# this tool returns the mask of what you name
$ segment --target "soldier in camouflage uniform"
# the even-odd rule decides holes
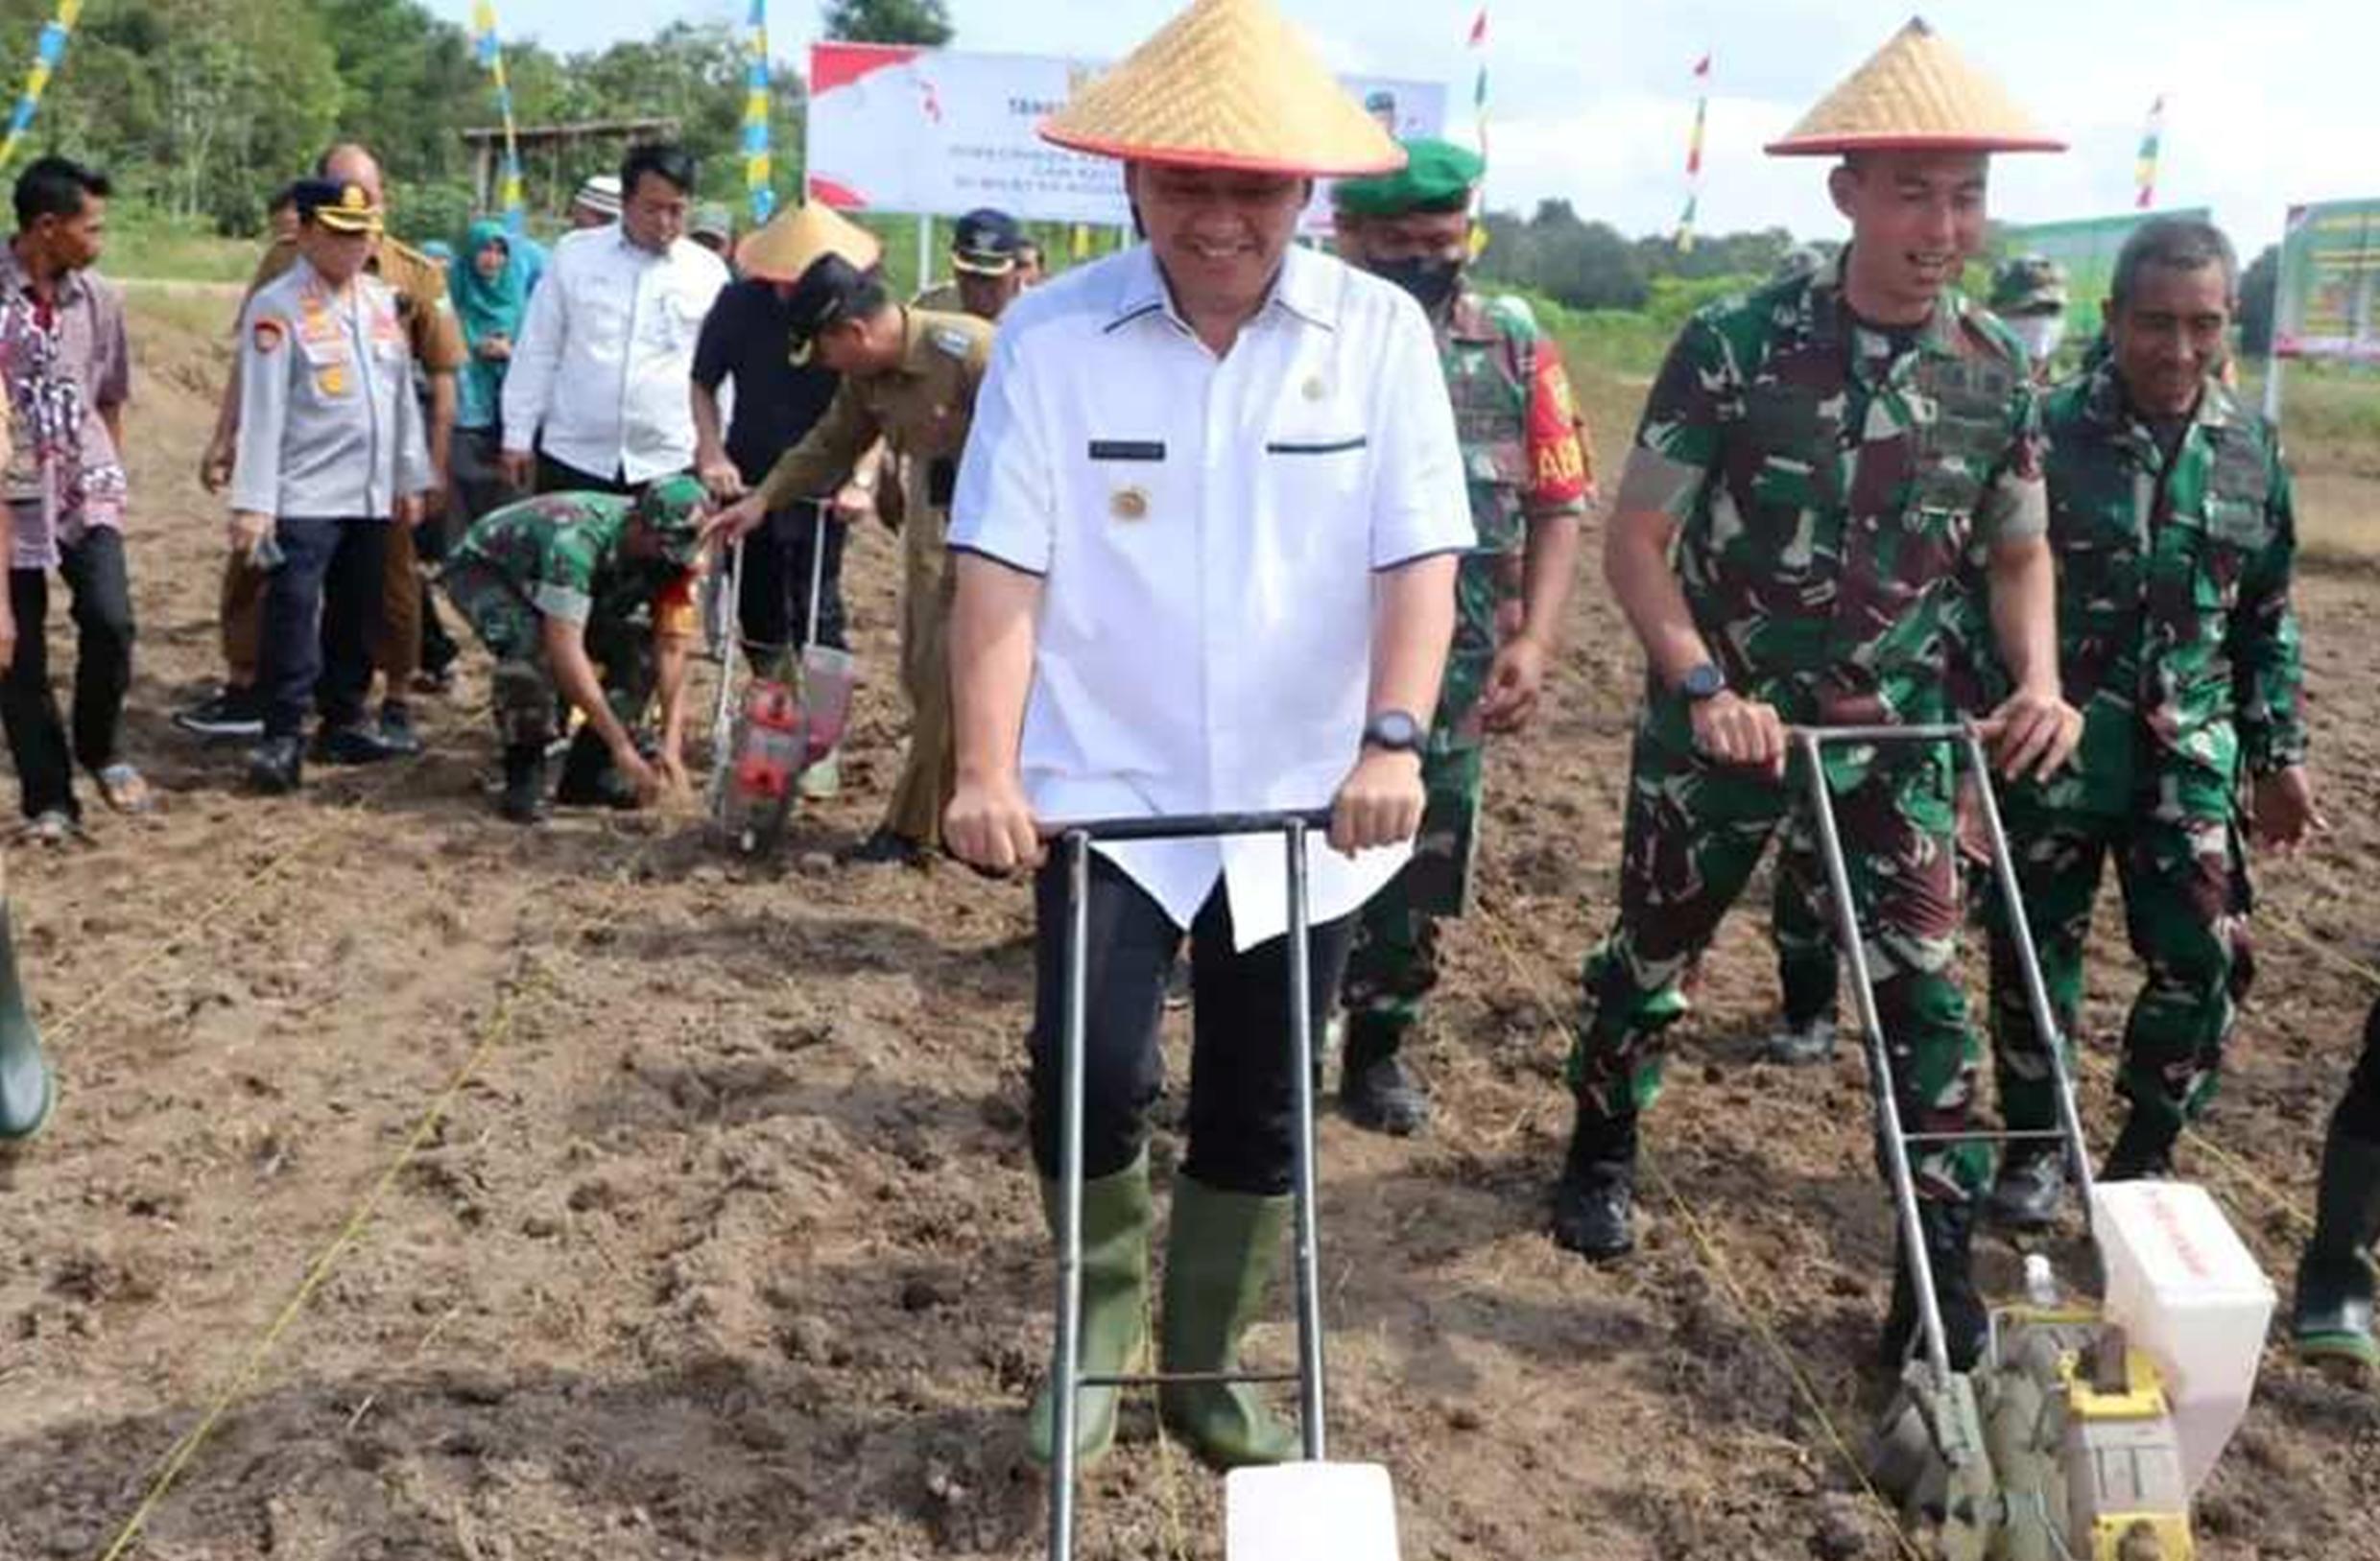
[[[633,807],[654,798],[666,781],[682,786],[683,694],[688,649],[698,628],[691,588],[700,564],[704,490],[697,478],[678,476],[657,481],[635,498],[588,492],[544,494],[489,512],[467,531],[440,579],[449,597],[496,659],[491,708],[504,750],[505,783],[499,812],[515,822],[535,822],[544,811],[545,758],[561,699],[585,717],[565,760],[558,801]],[[633,733],[656,690],[663,709],[657,768],[641,754]]]
[[[2148,972],[2127,1026],[2120,1087],[2131,1109],[2103,1175],[2111,1180],[2165,1172],[2177,1134],[2215,1091],[2223,1049],[2251,975],[2238,797],[2243,769],[2252,782],[2257,833],[2290,848],[2318,822],[2305,762],[2298,632],[2290,599],[2295,535],[2290,482],[2272,430],[2225,389],[2221,376],[2236,285],[2234,256],[2220,232],[2201,221],[2158,218],[2137,229],[2121,255],[2107,310],[2110,358],[2050,393],[2045,408],[2051,536],[2060,575],[2059,647],[2063,686],[2087,717],[2076,767],[2046,784],[2012,787],[2004,805],[2034,934],[2060,1031],[2071,1036],[2081,1003],[2083,949],[2104,862],[2115,860],[2131,944]],[[2043,1129],[2056,1125],[2050,1071],[2007,939],[1995,916],[1992,1012],[2003,1111],[2011,1128]],[[2054,1147],[2011,1153],[1992,1201],[1995,1215],[2022,1228],[2047,1224],[2056,1216],[2063,1166]]]
[[[1436,923],[1467,908],[1481,805],[1485,736],[1520,729],[1535,709],[1566,609],[1583,520],[1594,490],[1587,442],[1557,348],[1518,298],[1485,299],[1464,282],[1471,197],[1485,167],[1478,154],[1441,140],[1407,140],[1408,166],[1397,173],[1340,181],[1333,187],[1340,254],[1350,263],[1396,281],[1420,301],[1434,323],[1463,448],[1479,547],[1464,559],[1457,584],[1457,627],[1422,764],[1428,803],[1412,862],[1364,909],[1345,976],[1341,1108],[1361,1125],[1399,1135],[1416,1131],[1427,1119],[1427,1097],[1399,1062],[1400,1047],[1437,981]]]
[[[1914,23],[1773,152],[1845,154],[1829,186],[1854,232],[1828,270],[1705,308],[1686,326],[1652,390],[1606,536],[1606,574],[1649,655],[1648,696],[1632,753],[1618,925],[1584,962],[1583,1014],[1569,1072],[1578,1119],[1555,1205],[1556,1241],[1593,1259],[1630,1250],[1637,1116],[1658,1091],[1661,1032],[1685,1010],[1678,979],[1740,892],[1769,839],[1801,805],[1786,775],[1787,724],[1922,723],[1947,714],[1942,634],[1969,541],[1987,550],[1993,618],[2015,691],[1985,722],[1998,763],[2011,773],[2054,770],[2071,750],[2081,720],[2057,695],[2053,565],[2045,543],[2036,398],[2013,338],[1951,286],[1984,238],[1987,151],[2045,144],[1921,22]],[[1830,748],[1825,759],[1901,1111],[1908,1130],[1946,1136],[1916,1156],[1921,1227],[1955,1360],[1971,1363],[1987,1327],[1968,1264],[1973,1200],[1987,1185],[1990,1160],[1983,1145],[1963,1141],[1979,1059],[1955,965],[1959,914],[1949,752],[1941,747]],[[1903,1262],[1883,1347],[1897,1361],[1915,1331],[1914,1298]]]
[[[1782,996],[1780,1020],[1763,1049],[1766,1059],[1788,1067],[1828,1062],[1836,1052],[1836,1013],[1841,974],[1832,931],[1807,887],[1822,880],[1807,832],[1789,820],[1779,851],[1800,859],[1780,864],[1775,872],[1771,924]],[[2047,386],[2050,361],[2063,336],[2066,303],[2066,274],[2056,263],[2036,253],[2006,261],[1993,270],[1988,308],[2023,342],[2036,385]],[[1965,565],[1966,581],[1944,626],[1946,671],[1954,711],[1980,715],[1992,698],[1988,621],[1981,565],[1971,548]],[[1991,899],[1987,849],[1973,825],[1962,831],[1962,851],[1970,869],[1966,899],[1974,907]],[[1773,280],[1823,264],[1823,255],[1806,248],[1788,254]]]
[[[2066,334],[2068,296],[2067,277],[2063,268],[2044,255],[2031,253],[2007,259],[1992,271],[1988,306],[2015,333],[2026,348],[2037,383],[2048,384],[2053,379],[2052,365]]]

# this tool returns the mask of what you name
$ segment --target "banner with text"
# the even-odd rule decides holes
[[[2203,207],[2159,212],[2132,212],[2117,216],[2028,225],[2002,225],[1997,230],[1995,261],[2029,254],[2042,254],[2063,268],[2068,277],[2067,339],[2078,343],[2094,340],[2102,328],[2103,305],[2108,296],[2119,251],[2134,230],[2153,216],[2171,216],[2205,220],[2210,213]]]
[[[2280,357],[2380,362],[2380,200],[2297,205],[2287,215],[2273,344]]]
[[[844,209],[953,216],[976,207],[994,206],[1025,221],[1121,225],[1129,222],[1118,162],[1063,150],[1040,139],[1035,129],[1107,62],[1065,58],[968,53],[904,46],[821,42],[811,46],[806,156],[808,197]],[[1439,135],[1444,131],[1444,84],[1347,77],[1342,82],[1395,136]],[[1327,196],[1321,189],[1305,219],[1309,230],[1328,225]]]

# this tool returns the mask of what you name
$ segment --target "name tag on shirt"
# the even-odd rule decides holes
[[[1148,462],[1161,462],[1166,459],[1167,449],[1163,441],[1111,440],[1093,439],[1088,443],[1088,459],[1095,461]]]

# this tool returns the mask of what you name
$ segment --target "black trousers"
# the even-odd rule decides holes
[[[275,537],[284,559],[267,575],[258,684],[264,698],[264,729],[268,738],[298,735],[310,700],[329,726],[350,724],[362,721],[374,672],[369,637],[380,617],[385,555],[391,522],[369,518],[282,517],[275,522]]]
[[[540,449],[536,452],[534,484],[536,494],[580,491],[631,496],[647,485],[629,483],[617,469],[609,476],[600,476],[556,460]]]
[[[2368,1143],[2380,1143],[2380,1002],[2375,1002],[2365,1022],[2363,1052],[2334,1119],[2336,1129],[2344,1136]]]
[[[1226,893],[1220,882],[1190,928],[1194,1039],[1182,1171],[1204,1186],[1226,1192],[1277,1196],[1292,1186],[1296,1129],[1285,937],[1236,953]],[[1090,861],[1083,1171],[1092,1180],[1121,1171],[1141,1152],[1147,1114],[1164,1081],[1159,1037],[1165,983],[1182,935],[1154,899],[1111,862],[1094,852]],[[1031,1040],[1031,1133],[1035,1163],[1045,1179],[1058,1175],[1068,873],[1062,851],[1054,854],[1036,878],[1035,1011]],[[1345,917],[1309,929],[1313,1032],[1318,1046],[1345,965],[1353,917]]]
[[[494,425],[473,429],[458,428],[453,431],[450,457],[450,495],[444,529],[450,539],[461,535],[470,525],[493,509],[530,496],[505,481],[501,470],[501,428]]]
[[[14,655],[0,682],[0,714],[20,781],[22,811],[29,819],[51,810],[81,816],[71,778],[76,762],[95,772],[118,761],[122,711],[131,681],[134,626],[122,536],[113,529],[95,529],[72,544],[60,544],[59,573],[69,590],[77,642],[71,743],[51,687],[46,629],[49,580],[45,570],[11,568],[8,599],[18,635]]]
[[[749,652],[760,660],[774,649],[806,644],[813,556],[821,529],[816,507],[805,504],[772,512],[745,540],[742,584],[737,615]],[[828,518],[823,527],[824,546],[820,586],[819,644],[836,650],[848,650],[840,578],[847,526]]]

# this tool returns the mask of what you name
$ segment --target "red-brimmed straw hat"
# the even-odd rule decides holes
[[[1803,117],[1785,137],[1766,146],[1771,154],[1839,154],[1868,151],[1927,151],[1990,153],[2064,151],[2067,143],[2045,133],[1997,83],[1970,63],[1922,18],[1913,18],[1897,35]]]
[[[1343,177],[1389,172],[1403,166],[1406,155],[1387,130],[1336,81],[1302,35],[1265,0],[1197,0],[1118,65],[1087,84],[1039,129],[1044,139],[1074,150],[1132,161],[1225,168],[1304,177]]]

